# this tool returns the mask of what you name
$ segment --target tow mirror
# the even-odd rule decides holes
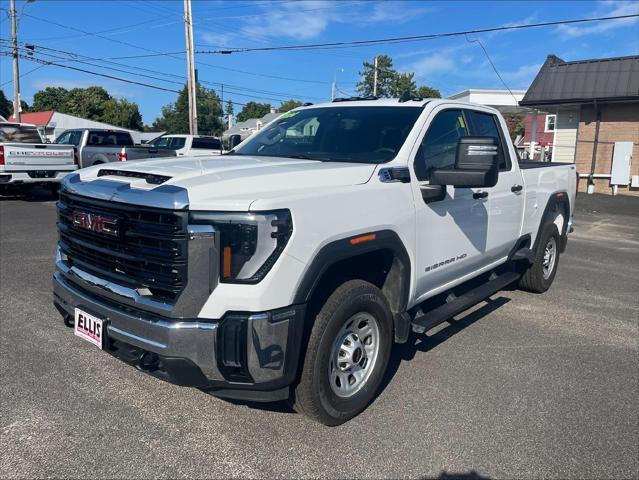
[[[495,186],[498,179],[499,164],[497,140],[493,137],[463,137],[458,140],[454,169],[438,169],[430,172],[430,185],[449,185],[459,188],[486,188]]]
[[[237,134],[236,134],[229,136],[229,150],[233,149],[242,142],[241,135]]]

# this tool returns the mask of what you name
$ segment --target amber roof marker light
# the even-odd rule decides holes
[[[350,244],[355,245],[366,242],[370,241],[374,241],[376,238],[376,234],[372,233],[373,234],[368,234],[356,237],[350,239]]]

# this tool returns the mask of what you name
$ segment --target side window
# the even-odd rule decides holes
[[[511,167],[509,155],[505,155],[505,144],[497,118],[492,114],[471,110],[466,112],[468,113],[472,124],[473,136],[483,136],[494,137],[498,143],[499,166],[499,171],[508,171]]]
[[[219,150],[221,147],[220,141],[214,138],[198,137],[193,139],[191,149],[202,149],[215,150]]]
[[[458,140],[463,137],[469,136],[468,129],[463,114],[461,110],[444,110],[436,115],[429,127],[423,139],[417,154],[414,165],[417,178],[420,180],[428,180],[430,176],[430,171],[436,169],[453,168],[455,161]]]
[[[60,144],[68,144],[70,143],[71,131],[67,131],[63,133],[55,140],[55,143]]]

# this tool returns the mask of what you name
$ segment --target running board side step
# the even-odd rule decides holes
[[[443,305],[425,313],[420,308],[411,322],[412,330],[417,333],[423,333],[446,321],[452,317],[475,305],[500,290],[519,279],[521,275],[515,272],[506,272],[473,289],[458,297],[453,297],[453,299]]]

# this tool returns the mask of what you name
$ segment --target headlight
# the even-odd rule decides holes
[[[284,249],[292,232],[292,222],[290,213],[287,209],[274,211],[247,213],[219,212],[204,212],[192,211],[189,215],[189,224],[202,224],[211,225],[220,233],[220,281],[234,283],[257,283],[268,273]]]

